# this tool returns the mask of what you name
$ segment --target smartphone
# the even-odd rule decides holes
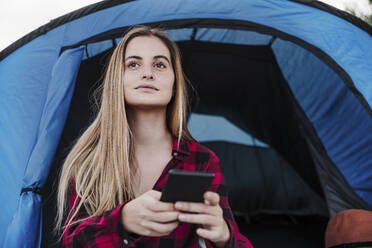
[[[214,173],[202,172],[187,171],[177,170],[171,169],[168,173],[168,177],[166,182],[163,188],[161,198],[160,200],[164,202],[174,202],[178,201],[193,202],[204,202],[203,194],[209,189],[214,178]]]

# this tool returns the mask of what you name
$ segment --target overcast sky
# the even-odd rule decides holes
[[[93,3],[100,2],[100,0],[63,0],[65,1],[57,0],[14,0],[10,1],[4,0],[0,4],[0,51],[17,40],[30,32],[47,23],[51,20],[70,12]],[[368,0],[324,0],[322,1],[341,9],[345,9],[345,5],[355,9],[359,12],[366,14],[372,14],[372,9],[368,4]]]

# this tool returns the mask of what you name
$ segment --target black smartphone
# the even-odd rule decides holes
[[[193,202],[204,202],[203,194],[208,190],[214,178],[214,174],[206,172],[199,172],[176,170],[173,169],[168,172],[168,177],[166,182],[163,188],[161,198],[160,200],[164,202],[174,202],[178,201]]]

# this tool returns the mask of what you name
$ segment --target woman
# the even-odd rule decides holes
[[[58,205],[57,228],[62,225],[62,220],[67,212],[67,220],[63,228],[63,244],[67,247],[200,247],[252,247],[248,240],[240,235],[229,206],[224,183],[220,170],[218,158],[208,149],[195,142],[187,129],[185,120],[187,101],[185,80],[182,71],[179,51],[175,43],[159,30],[143,26],[138,26],[129,31],[115,49],[109,63],[104,80],[100,111],[94,121],[82,135],[67,157],[61,172],[58,194]],[[167,176],[167,172],[171,169],[214,172],[216,176],[210,190],[204,194],[205,203],[178,202],[176,204],[160,202],[161,190]]]

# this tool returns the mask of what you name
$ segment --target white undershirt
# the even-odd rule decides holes
[[[199,247],[204,248],[206,248],[205,240],[203,238],[199,237]]]

